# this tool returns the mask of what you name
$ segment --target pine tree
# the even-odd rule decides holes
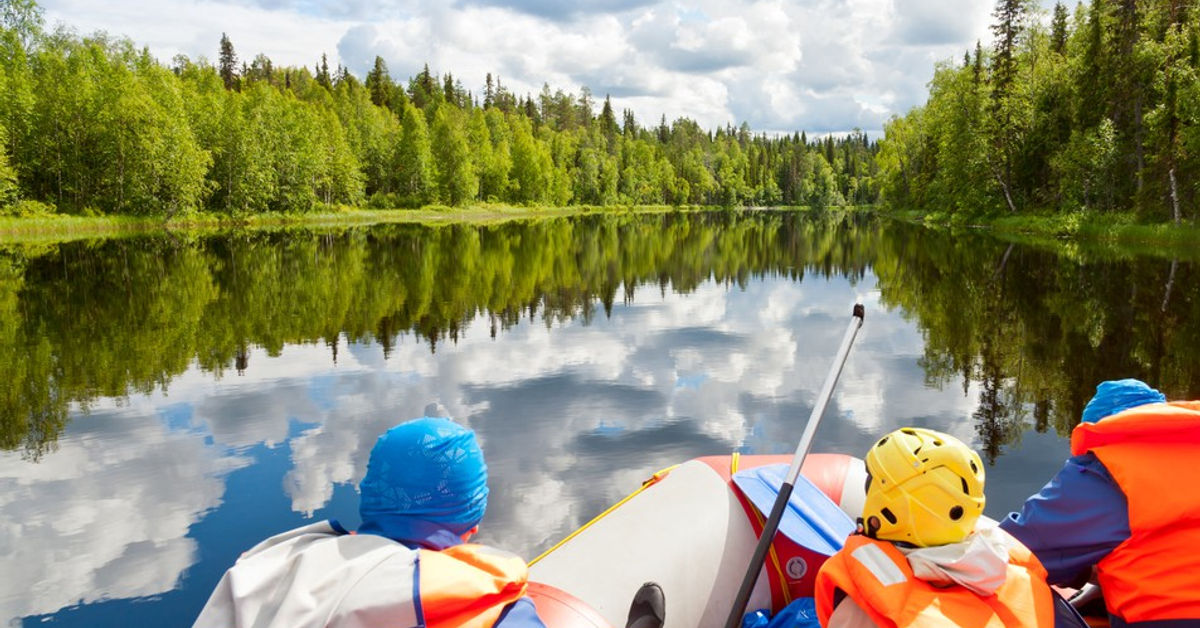
[[[1079,73],[1080,82],[1078,88],[1079,93],[1088,95],[1079,101],[1078,120],[1076,126],[1080,128],[1093,128],[1099,124],[1107,98],[1107,58],[1105,53],[1103,13],[1105,0],[1092,0],[1088,16],[1087,29],[1087,38],[1083,58],[1083,71]]]
[[[435,80],[430,72],[428,64],[425,64],[421,72],[414,78],[410,80],[410,85],[409,89],[412,102],[419,109],[426,110],[430,103],[436,100],[440,100],[441,95]]]
[[[622,131],[624,135],[631,136],[637,136],[637,125],[633,111],[629,109],[625,109],[623,112],[623,127]]]
[[[1012,212],[1017,211],[1012,188],[1012,175],[1015,147],[1015,140],[1013,136],[1012,105],[1009,100],[1017,72],[1016,45],[1021,30],[1026,8],[1024,0],[999,0],[993,16],[998,20],[991,28],[995,38],[995,47],[992,62],[991,85],[991,103],[992,121],[996,126],[992,134],[993,144],[1000,163],[990,162],[993,175],[1002,190],[1008,209]]]
[[[332,89],[332,84],[327,61],[327,57],[325,53],[323,53],[316,74],[316,82],[327,89]]]
[[[611,103],[610,97],[607,94],[605,99],[599,119],[600,127],[601,131],[610,142],[610,148],[614,139],[620,132]]]
[[[586,128],[590,126],[593,121],[593,100],[591,91],[586,85],[581,88],[580,96],[578,100],[578,115],[579,125]]]
[[[371,100],[375,105],[389,108],[393,89],[393,84],[385,62],[380,56],[376,56],[372,70],[366,75],[365,86],[371,96]]]
[[[995,39],[995,46],[992,70],[992,83],[995,108],[999,108],[999,102],[1006,97],[1016,76],[1016,48],[1017,38],[1021,30],[1025,7],[1022,0],[999,0],[994,15],[997,21],[991,28]]]
[[[977,40],[974,59],[973,70],[973,80],[975,85],[978,86],[982,82],[983,74],[983,55],[981,43]]]
[[[219,58],[219,73],[227,90],[231,90],[239,88],[237,68],[237,58],[232,44],[227,35],[223,33],[220,41]]]
[[[444,101],[452,104],[459,105],[454,84],[454,80],[451,73],[447,72],[443,79],[443,85]]]
[[[1051,33],[1051,46],[1053,51],[1059,54],[1065,54],[1067,37],[1067,8],[1059,1],[1055,6],[1052,22]]]

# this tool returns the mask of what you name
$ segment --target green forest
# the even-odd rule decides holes
[[[167,66],[130,41],[101,34],[81,37],[63,28],[47,32],[40,7],[32,0],[0,0],[0,146],[0,215],[72,214],[176,217],[198,212],[237,216],[268,212],[303,212],[339,206],[390,208],[497,203],[535,206],[608,205],[824,206],[874,203],[880,194],[874,156],[878,146],[862,133],[811,140],[803,133],[780,135],[755,134],[745,124],[708,131],[686,118],[642,125],[629,110],[617,113],[607,97],[600,104],[585,87],[577,96],[544,86],[539,95],[516,95],[489,74],[477,94],[449,73],[438,77],[426,69],[406,82],[394,79],[380,57],[362,80],[321,55],[314,68],[279,67],[261,53],[247,62],[226,36],[214,44],[218,62],[177,56]]]
[[[927,104],[889,122],[878,156],[885,195],[891,206],[950,216],[1006,215],[1031,212],[1076,213],[1093,216],[1118,213],[1151,223],[1195,222],[1200,181],[1200,12],[1192,0],[1095,0],[1077,5],[1072,12],[1060,2],[1048,16],[1028,0],[999,0],[994,11],[992,47],[978,45],[961,58],[936,67]]]

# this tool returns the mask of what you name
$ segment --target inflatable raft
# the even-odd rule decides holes
[[[791,456],[736,455],[697,458],[653,475],[642,487],[570,535],[531,562],[529,592],[546,624],[554,628],[604,628],[624,626],[631,600],[643,582],[657,582],[665,592],[667,628],[723,627],[747,567],[766,516],[775,500]],[[812,597],[816,571],[853,530],[853,519],[863,508],[866,473],[862,460],[841,454],[812,454],[806,458],[784,517],[746,608],[779,610],[798,597]]]

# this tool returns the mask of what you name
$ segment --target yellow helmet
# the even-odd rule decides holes
[[[923,428],[902,428],[885,436],[872,446],[865,459],[868,475],[863,517],[864,530],[869,536],[884,540],[908,542],[917,546],[936,546],[961,541],[971,533],[984,508],[984,471],[980,456],[953,436]]]

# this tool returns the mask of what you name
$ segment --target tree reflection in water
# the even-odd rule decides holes
[[[1191,350],[1200,345],[1200,298],[1177,287],[1195,285],[1196,261],[1108,250],[1087,252],[1072,244],[1043,248],[1005,243],[981,234],[947,232],[860,216],[714,212],[646,215],[601,215],[487,225],[416,226],[398,225],[209,236],[160,236],[0,248],[0,404],[0,448],[21,449],[34,460],[51,447],[66,424],[71,403],[85,410],[93,400],[163,390],[192,364],[217,375],[253,369],[249,349],[260,346],[273,356],[292,343],[323,343],[336,363],[338,338],[378,342],[386,359],[401,335],[419,336],[435,352],[440,342],[456,342],[465,323],[482,314],[490,318],[493,336],[524,319],[553,321],[610,314],[614,303],[631,301],[636,287],[648,284],[686,293],[710,279],[742,287],[753,277],[845,276],[854,282],[874,271],[885,306],[902,309],[924,332],[926,384],[940,387],[962,375],[965,384],[978,383],[980,402],[973,419],[989,462],[1020,437],[1029,422],[1039,431],[1069,432],[1098,381],[1118,377],[1142,377],[1173,397],[1200,397],[1200,372]]]

